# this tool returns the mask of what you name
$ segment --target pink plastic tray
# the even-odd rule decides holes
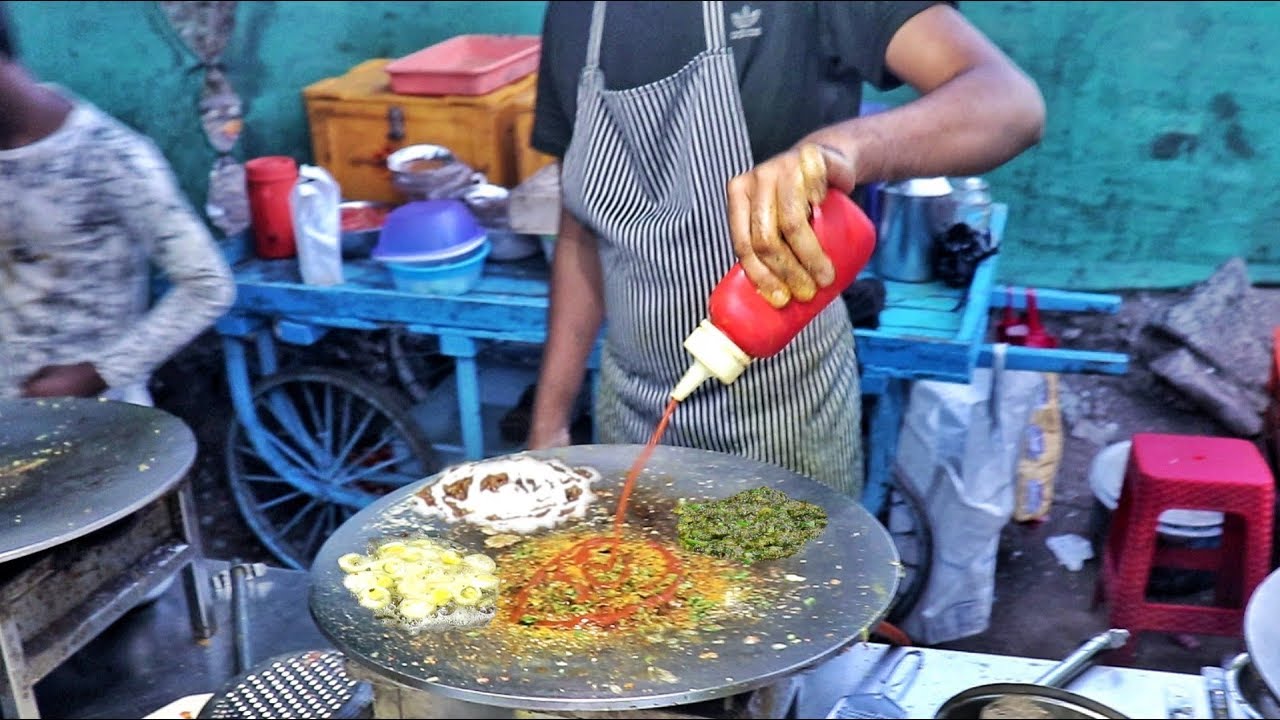
[[[386,66],[392,91],[401,94],[426,95],[483,95],[536,71],[539,63],[541,40],[539,36],[505,35],[478,35],[457,36],[391,62]]]

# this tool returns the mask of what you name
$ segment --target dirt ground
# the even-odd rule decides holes
[[[1118,315],[1046,315],[1047,326],[1070,347],[1131,353],[1130,373],[1122,377],[1071,375],[1062,376],[1062,401],[1067,440],[1049,518],[1036,524],[1009,524],[1004,531],[999,550],[995,602],[988,631],[941,646],[945,648],[1044,658],[1062,658],[1093,633],[1107,629],[1106,607],[1094,608],[1091,602],[1098,562],[1090,559],[1075,573],[1060,565],[1044,541],[1051,536],[1070,533],[1089,537],[1095,501],[1087,480],[1090,464],[1100,448],[1140,431],[1222,435],[1228,434],[1195,406],[1146,368],[1142,335],[1144,322],[1187,296],[1187,292],[1123,292],[1124,303]],[[217,339],[207,336],[157,374],[157,403],[191,423],[202,445],[194,479],[206,552],[211,558],[276,563],[245,526],[232,502],[223,471],[223,446],[230,414]],[[1243,647],[1238,639],[1151,636],[1142,639],[1135,664],[1146,668],[1195,673],[1204,665],[1221,665]],[[324,361],[343,363],[380,382],[395,382],[375,337],[363,343],[364,349],[329,351]],[[513,388],[511,398],[517,397],[521,388]]]
[[[1108,443],[1125,440],[1137,432],[1230,436],[1227,431],[1146,367],[1147,353],[1142,333],[1145,322],[1188,296],[1189,291],[1121,293],[1125,300],[1118,315],[1048,315],[1046,322],[1070,347],[1130,353],[1130,370],[1124,377],[1063,375],[1061,388],[1066,441],[1051,512],[1045,521],[1032,524],[1009,523],[1002,535],[997,565],[996,596],[989,629],[982,634],[942,645],[952,649],[1047,658],[1064,658],[1085,638],[1108,627],[1106,607],[1093,608],[1092,599],[1099,561],[1088,560],[1082,569],[1073,573],[1059,563],[1044,541],[1050,537],[1069,533],[1089,537],[1097,509],[1087,476],[1095,455]],[[1221,666],[1244,647],[1238,639],[1144,634],[1137,649],[1136,667],[1197,674],[1203,665]],[[1203,602],[1195,593],[1170,600],[1176,602]]]

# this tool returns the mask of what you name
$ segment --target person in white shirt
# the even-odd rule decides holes
[[[0,340],[0,397],[101,396],[151,405],[147,384],[153,371],[216,321],[231,304],[235,293],[230,271],[212,235],[179,189],[167,160],[150,139],[63,89],[41,82],[20,64],[4,8],[0,3],[0,199]],[[150,294],[152,265],[159,268],[172,287],[153,304]]]

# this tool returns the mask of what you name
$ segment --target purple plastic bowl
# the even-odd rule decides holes
[[[444,262],[473,251],[485,241],[485,233],[465,203],[454,198],[410,202],[389,213],[380,232],[377,246],[371,251],[374,260],[403,263]]]

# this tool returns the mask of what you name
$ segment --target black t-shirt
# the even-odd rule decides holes
[[[725,27],[734,56],[746,122],[755,161],[760,162],[788,148],[805,135],[825,125],[858,115],[863,81],[886,90],[901,84],[885,66],[885,52],[894,34],[907,20],[936,2],[779,2],[725,3]],[[601,64],[608,90],[629,89],[671,76],[706,48],[701,1],[668,2],[608,2],[601,47]],[[573,133],[578,81],[585,62],[593,2],[551,1],[544,18],[533,146],[543,152],[562,158]]]

